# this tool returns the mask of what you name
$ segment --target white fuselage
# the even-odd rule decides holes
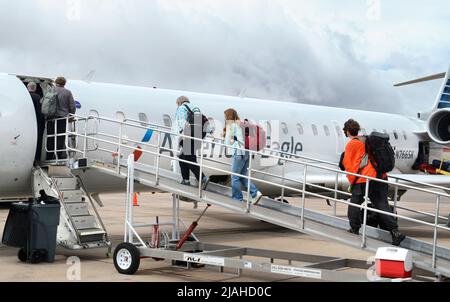
[[[396,151],[396,168],[398,173],[412,173],[412,166],[418,154],[419,138],[414,133],[424,131],[425,125],[423,121],[399,115],[282,102],[179,91],[77,81],[69,81],[66,87],[71,90],[75,98],[81,105],[76,114],[82,116],[95,115],[115,119],[132,119],[170,126],[176,109],[175,100],[182,95],[189,97],[193,106],[199,107],[204,114],[213,120],[216,137],[221,134],[224,121],[223,111],[230,107],[236,109],[241,117],[258,122],[266,129],[269,147],[287,152],[333,162],[337,162],[345,147],[347,140],[343,135],[342,129],[344,122],[350,118],[357,119],[368,134],[374,130],[390,133],[390,141]],[[31,99],[24,84],[15,75],[0,75],[0,153],[2,157],[0,164],[0,198],[26,196],[31,192],[30,176],[35,152],[37,137],[35,113]],[[277,160],[262,158],[258,164],[260,168],[271,172],[280,170]],[[207,156],[214,158],[228,159],[224,151],[210,145],[205,148]],[[132,140],[141,141],[145,134],[145,129],[133,129],[123,135]],[[96,126],[96,131],[107,133],[118,133],[118,129],[113,129],[110,124],[101,122]],[[299,169],[294,166],[286,166],[287,173],[296,173]],[[111,155],[106,153],[97,154],[107,161],[112,161]],[[166,139],[164,147],[173,147],[174,142]],[[163,164],[170,169],[170,162],[166,160]],[[105,187],[100,185],[98,192]],[[150,141],[154,142],[156,136]]]

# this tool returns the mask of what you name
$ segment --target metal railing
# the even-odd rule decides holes
[[[443,198],[450,198],[449,194],[435,190],[449,190],[447,188],[390,176],[389,181],[343,171],[335,167],[336,163],[319,160],[299,155],[291,154],[277,150],[265,149],[258,151],[248,150],[237,147],[227,146],[222,142],[212,141],[208,138],[201,139],[172,132],[168,127],[145,123],[143,127],[141,121],[122,121],[101,117],[70,115],[67,119],[67,125],[70,118],[86,125],[82,134],[75,130],[66,132],[66,143],[70,135],[83,140],[83,148],[74,148],[66,145],[68,152],[87,157],[87,154],[94,151],[87,149],[87,144],[90,140],[98,144],[95,152],[105,152],[117,156],[116,170],[119,174],[122,163],[121,157],[138,150],[144,154],[153,156],[153,162],[143,164],[155,168],[155,183],[158,184],[161,168],[161,158],[171,161],[182,162],[198,166],[201,173],[206,169],[230,176],[234,175],[248,180],[246,212],[251,211],[250,182],[254,181],[278,188],[283,192],[288,191],[298,193],[301,197],[301,225],[304,229],[306,197],[316,197],[330,200],[337,204],[341,204],[358,208],[364,211],[362,226],[361,248],[366,246],[367,232],[367,215],[368,211],[393,217],[433,228],[432,266],[436,269],[436,251],[438,239],[438,230],[450,231],[449,227],[439,224],[439,219],[447,219],[439,214]],[[398,190],[411,190],[431,195],[435,198],[434,212],[417,211],[402,207],[400,209],[434,218],[433,223],[423,220],[368,207],[369,197],[369,186],[371,182],[385,183],[395,188],[394,203],[397,207]],[[206,142],[215,144],[225,148],[241,150],[249,154],[249,166],[247,175],[239,174],[204,162],[218,163],[216,159],[212,160],[204,156],[204,146]],[[200,142],[200,163],[195,163],[178,158],[178,148],[172,149],[161,147],[161,139],[162,135],[170,135],[183,139],[188,139]],[[360,205],[354,204],[344,200],[338,199],[338,196],[348,196],[352,194],[339,189],[339,176],[347,176],[351,175],[365,180],[365,191],[364,202]],[[283,162],[282,175],[254,169],[253,164],[253,157],[263,156]],[[124,127],[135,130],[151,130],[158,135],[156,144],[143,142],[128,138],[124,138]],[[107,123],[118,126],[118,135],[99,132],[92,134],[87,133],[87,122],[92,119],[96,119],[105,124]],[[333,188],[307,182],[309,172],[312,168],[316,174],[318,170],[325,175],[335,175],[335,183]],[[284,165],[300,165],[303,169],[303,176],[301,180],[297,180],[286,178]],[[308,188],[314,188],[334,193],[334,197],[329,197],[311,190]],[[254,176],[251,174],[260,174],[271,177],[278,181],[273,181]],[[198,197],[202,199],[202,181],[198,183]],[[160,151],[172,151],[174,155],[168,155]],[[129,141],[141,147],[139,148],[128,145]],[[108,146],[114,146],[115,150],[108,149]],[[228,166],[230,162],[219,162]],[[266,154],[269,150],[273,154]]]

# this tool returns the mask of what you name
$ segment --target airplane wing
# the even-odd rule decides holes
[[[389,174],[390,178],[388,180],[392,183],[396,183],[396,179],[398,179],[398,183],[416,187],[443,190],[450,194],[450,176],[444,175],[415,174],[414,174]],[[336,174],[312,173],[307,175],[306,183],[310,184],[329,187],[334,187],[336,180]],[[303,182],[303,173],[299,172],[291,172],[286,174],[287,181],[286,184],[293,185],[293,183],[289,183],[289,181]],[[345,175],[340,173],[338,183],[339,181],[340,186],[346,186],[349,184]],[[297,182],[294,187],[300,187]]]
[[[415,186],[422,187],[422,188],[427,187],[434,186],[438,189],[442,189],[441,187],[450,188],[450,176],[444,175],[417,174],[388,174],[392,177],[398,178],[400,183],[407,184],[411,185],[411,181],[415,183]],[[395,179],[391,178],[388,180],[391,182],[395,182]]]

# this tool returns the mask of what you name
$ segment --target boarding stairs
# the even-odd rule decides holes
[[[35,198],[38,198],[41,190],[45,190],[46,194],[54,197],[60,200],[61,207],[60,214],[60,222],[57,233],[57,244],[65,248],[72,250],[76,250],[98,248],[107,248],[110,255],[111,245],[108,234],[91,196],[86,190],[82,181],[79,177],[71,173],[70,169],[64,166],[56,166],[50,165],[48,166],[34,168],[33,173],[33,193]]]
[[[389,180],[390,185],[395,188],[394,203],[397,207],[398,194],[400,190],[417,190],[431,195],[436,198],[436,209],[432,213],[410,210],[415,214],[424,214],[423,220],[402,215],[383,212],[367,207],[368,198],[366,194],[366,202],[359,206],[364,212],[364,221],[360,236],[347,232],[348,220],[318,210],[308,209],[307,198],[320,198],[347,205],[350,203],[337,197],[350,194],[344,189],[339,187],[337,180],[349,173],[341,171],[332,163],[275,150],[262,150],[258,152],[252,152],[256,157],[262,154],[269,158],[300,166],[298,170],[303,172],[303,178],[295,180],[298,185],[292,185],[284,175],[271,175],[269,179],[256,176],[269,173],[252,168],[252,156],[250,160],[249,175],[242,175],[254,181],[275,186],[284,191],[296,192],[301,198],[300,206],[287,204],[265,196],[256,206],[248,202],[241,202],[231,199],[231,189],[227,186],[214,183],[210,183],[206,190],[202,190],[201,186],[187,186],[180,184],[180,175],[167,168],[162,168],[161,160],[181,161],[176,155],[172,156],[162,152],[163,148],[161,142],[164,135],[174,135],[167,127],[131,120],[120,121],[101,117],[85,117],[73,115],[80,131],[67,131],[66,137],[76,137],[78,142],[76,149],[67,145],[67,152],[72,154],[71,158],[84,164],[72,169],[72,174],[80,174],[79,171],[90,171],[108,176],[114,176],[126,180],[130,178],[130,162],[125,159],[138,150],[135,145],[139,143],[139,152],[151,156],[151,160],[133,162],[132,175],[134,182],[155,190],[166,192],[195,201],[220,207],[246,216],[313,236],[317,236],[353,247],[375,252],[380,247],[391,246],[391,236],[387,231],[367,226],[367,211],[382,213],[432,228],[434,232],[432,243],[408,237],[402,242],[401,247],[412,250],[414,264],[416,268],[442,278],[450,277],[450,248],[438,244],[438,234],[450,231],[446,224],[448,219],[438,214],[442,199],[450,197],[443,190],[447,188],[421,183],[415,183],[399,178]],[[310,177],[309,171],[320,171],[328,175],[333,172],[337,179],[334,187],[327,187],[307,182]],[[157,134],[154,142],[144,143],[138,140],[133,140],[131,135],[126,138],[128,144],[124,143],[124,129],[146,131],[150,129]],[[117,126],[119,135],[98,132],[94,134],[87,134],[86,125],[94,119],[104,125],[108,123]],[[199,156],[199,170],[210,169],[231,175],[230,170],[214,167],[213,159]],[[117,153],[115,162],[106,160],[104,153]],[[332,194],[317,193],[317,187]],[[88,150],[88,145],[96,145],[95,149]],[[203,155],[203,148],[206,138],[199,153]],[[368,181],[380,181],[369,177]],[[398,209],[408,210],[405,206]],[[218,145],[224,144],[216,141]]]

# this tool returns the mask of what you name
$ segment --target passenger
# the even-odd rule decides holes
[[[186,124],[188,121],[189,110],[195,109],[195,107],[191,106],[188,98],[184,96],[181,96],[176,100],[177,108],[175,115],[174,127],[176,133],[183,134]],[[199,166],[179,161],[182,179],[181,184],[186,185],[190,185],[190,172],[191,170],[198,182],[200,179],[200,168]],[[179,145],[181,149],[181,153],[179,155],[180,159],[194,163],[197,163],[197,159],[196,152],[195,148],[190,148],[192,144],[191,144],[189,140],[179,139]],[[202,181],[202,189],[205,190],[209,182],[209,178],[202,173],[201,179]],[[208,128],[205,132],[211,133],[214,131]]]
[[[359,137],[360,125],[355,120],[351,119],[345,123],[343,130],[345,134],[350,140],[347,144],[343,161],[343,165],[346,171],[353,173],[375,178],[377,177],[377,173],[368,156],[366,156],[365,137]],[[376,209],[387,212],[391,212],[388,202],[388,184],[370,180],[368,196]],[[364,201],[366,185],[366,178],[358,177],[351,175],[346,175],[351,185],[351,203],[361,205]],[[392,244],[397,246],[405,239],[405,235],[399,232],[397,223],[393,216],[379,214],[381,228],[390,232],[392,237]],[[361,208],[350,206],[348,208],[348,217],[351,229],[348,231],[354,234],[359,234],[359,230],[361,226]],[[387,175],[383,174],[382,179],[387,180]]]
[[[39,162],[41,159],[41,155],[43,136],[44,131],[45,127],[45,121],[44,117],[41,112],[41,97],[40,95],[36,93],[37,85],[35,82],[29,82],[27,86],[27,88],[31,96],[35,110],[36,117],[37,123],[37,146],[35,154],[35,162]]]
[[[57,109],[56,116],[57,119],[66,117],[70,114],[75,114],[76,110],[75,102],[71,91],[65,88],[66,80],[64,77],[58,77],[55,81],[56,87],[55,87],[58,97]],[[57,121],[57,133],[61,134],[66,132],[66,119],[62,119]],[[65,150],[65,136],[57,136],[57,150]],[[54,121],[49,121],[47,125],[47,134],[54,134]],[[54,140],[50,139],[47,139],[47,150],[54,150]],[[65,151],[58,151],[58,159],[64,159],[68,156]],[[54,159],[54,153],[50,152],[47,157],[47,159]]]
[[[232,154],[232,172],[238,174],[248,176],[249,159],[250,157],[249,151],[242,150],[245,146],[245,144],[242,129],[240,125],[240,119],[235,109],[228,109],[224,112],[225,116],[225,124],[226,126],[224,130],[225,142],[226,145],[233,147]],[[243,195],[241,189],[241,184],[246,188],[248,188],[248,179],[237,175],[231,175],[232,189],[232,198],[239,201],[243,201]],[[252,182],[250,182],[250,192],[252,204],[256,204],[262,199],[262,194]]]

